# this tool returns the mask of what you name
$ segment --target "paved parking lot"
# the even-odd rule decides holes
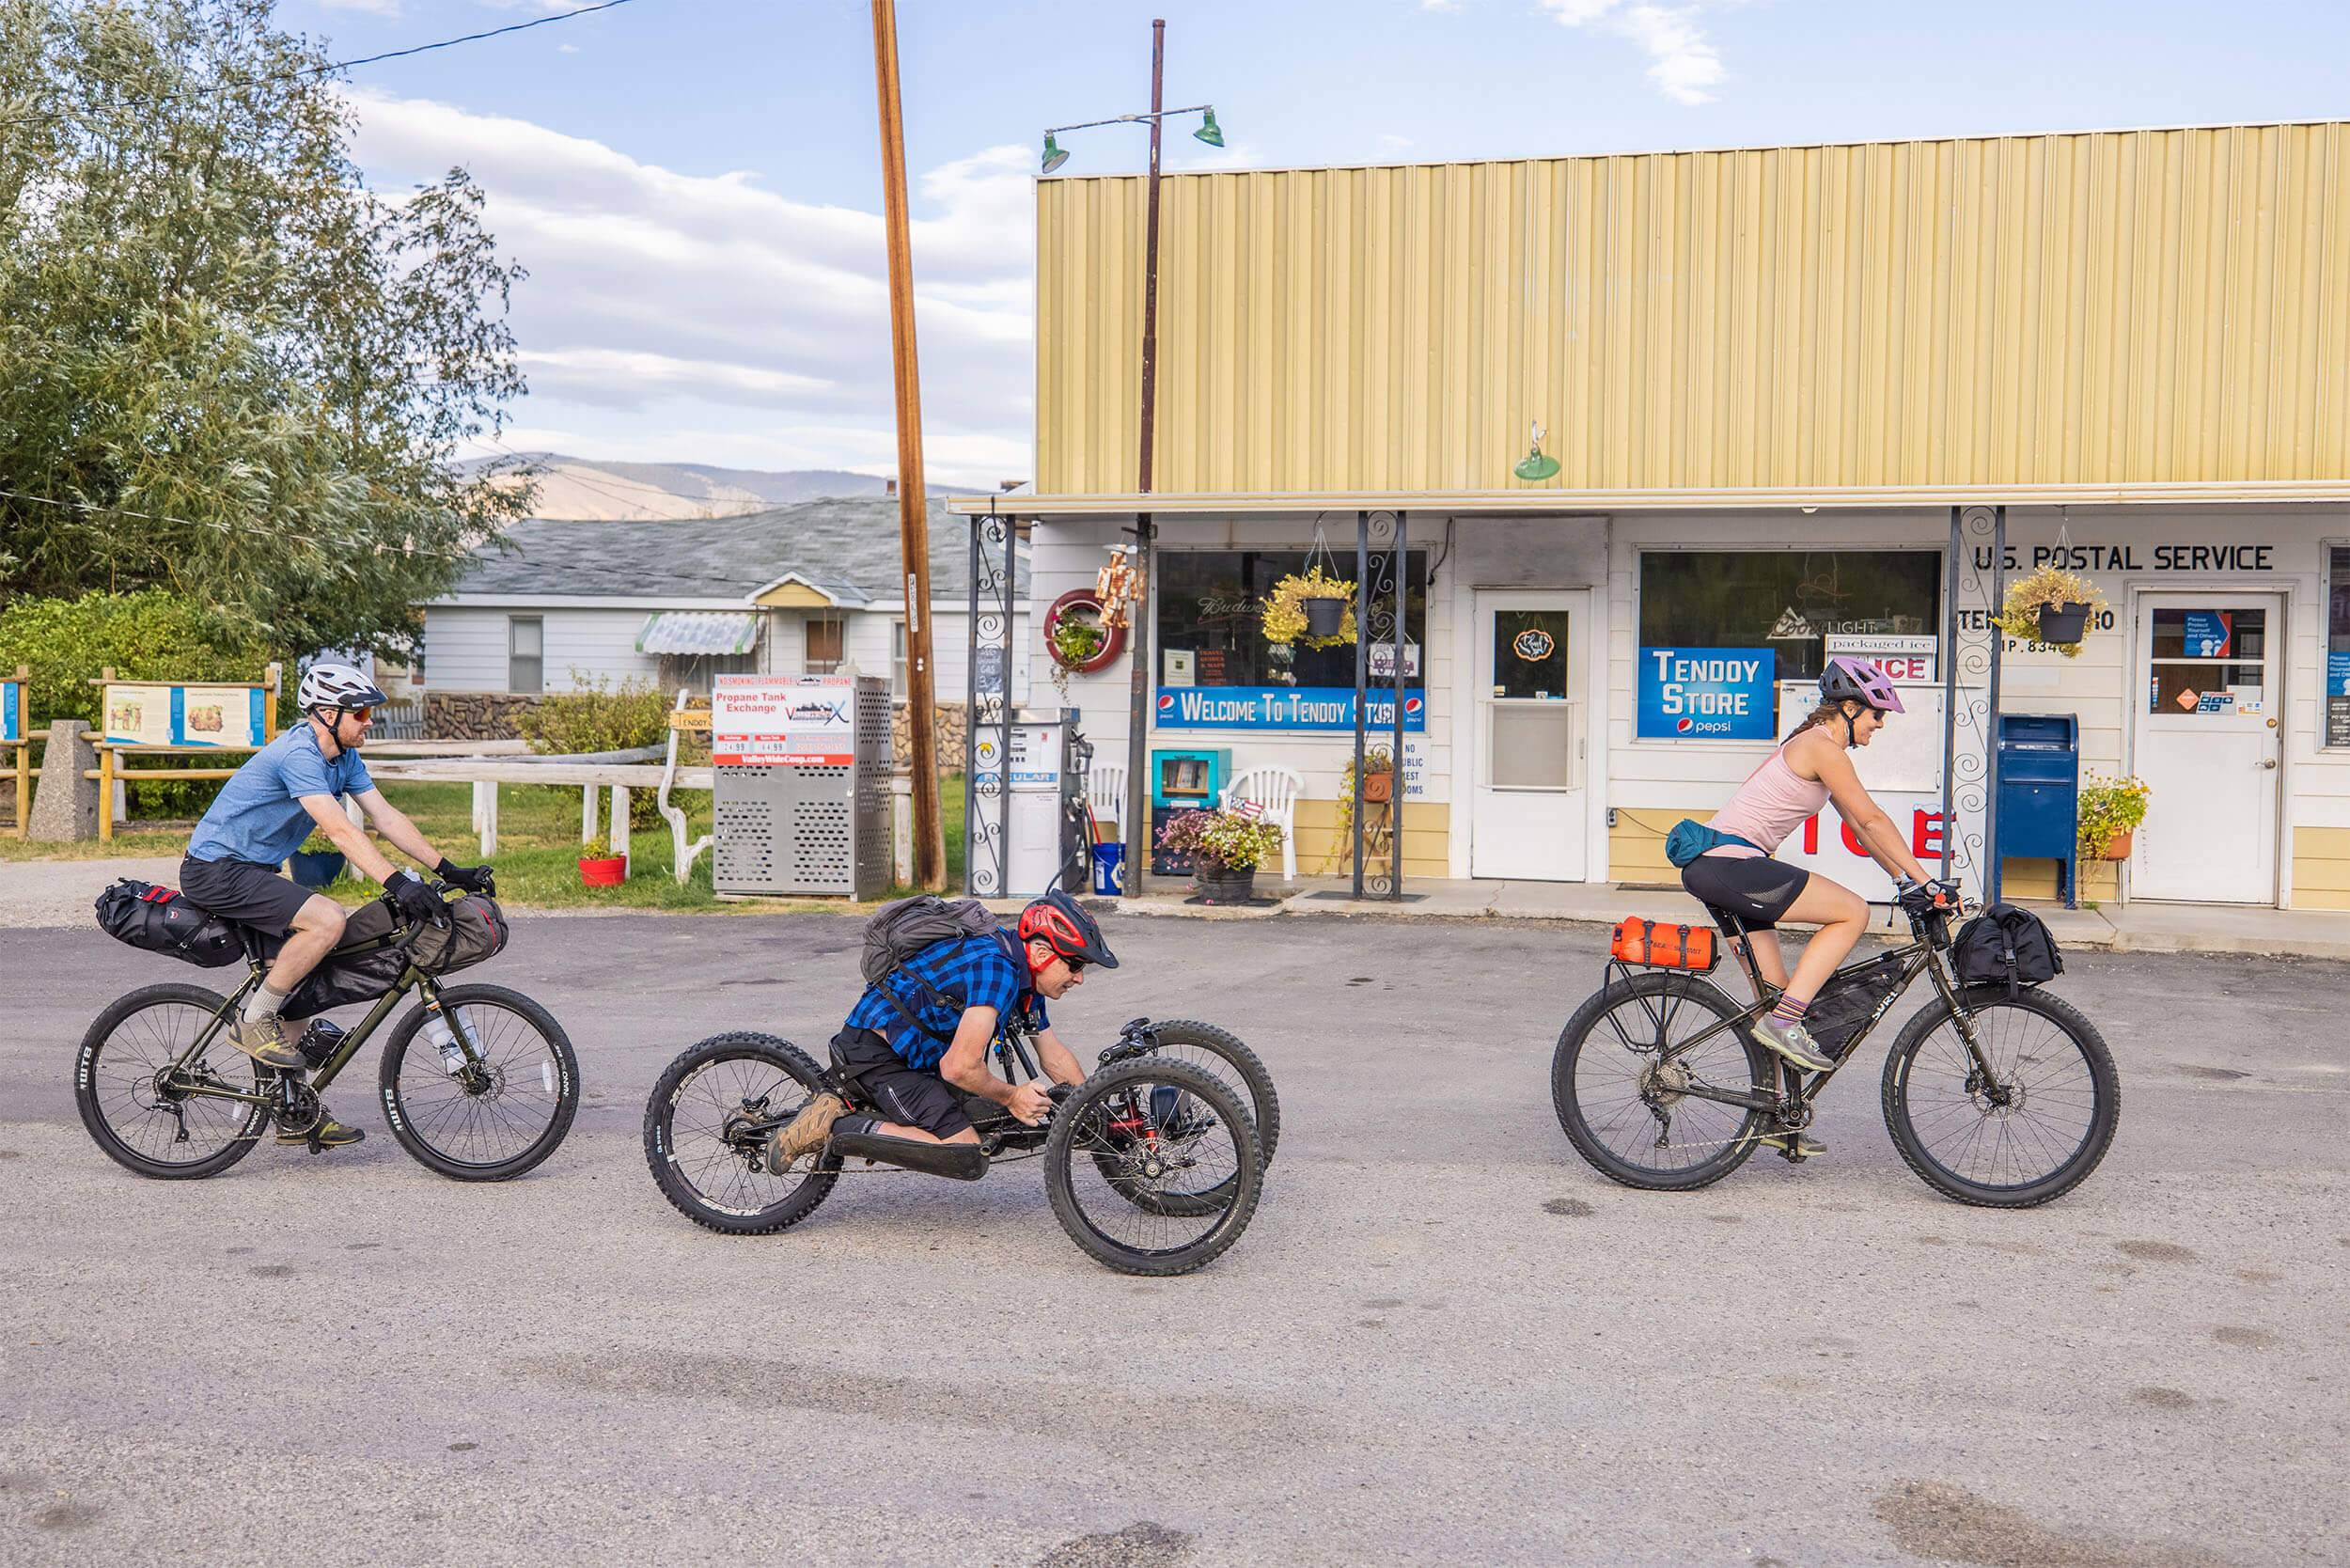
[[[102,1159],[78,1124],[68,1082],[73,1043],[102,1003],[132,985],[195,973],[74,929],[0,931],[0,1562],[932,1562],[1095,1565],[1419,1562],[2167,1564],[2340,1562],[2350,1557],[2350,966],[2234,959],[2078,955],[2060,988],[2103,1024],[2123,1074],[2122,1133],[2104,1168],[2071,1200],[2022,1215],[1969,1210],[1935,1197],[1901,1165],[1878,1119],[1875,1043],[1828,1094],[1821,1128],[1832,1157],[1798,1168],[1762,1159],[1708,1191],[1671,1198],[1612,1187],[1574,1156],[1551,1116],[1545,1075],[1558,1024],[1598,979],[1604,932],[1322,919],[1114,922],[1125,964],[1056,1010],[1068,1035],[1099,1045],[1132,1014],[1205,1017],[1237,1029],[1270,1062],[1285,1099],[1285,1137],[1253,1230],[1209,1271],[1163,1283],[1102,1271],[1061,1234],[1031,1165],[969,1187],[909,1177],[847,1182],[812,1221],[779,1237],[734,1241],[686,1225],[650,1185],[638,1142],[645,1090],[679,1047],[723,1027],[761,1027],[819,1045],[854,996],[856,924],[826,917],[527,919],[486,978],[534,993],[569,1027],[588,1093],[571,1141],[533,1177],[501,1187],[447,1183],[404,1156],[371,1105],[372,1058],[329,1101],[370,1140],[324,1158],[267,1148],[216,1181],[141,1182]]]

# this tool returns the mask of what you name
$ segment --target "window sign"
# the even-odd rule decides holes
[[[2186,657],[2227,658],[2232,651],[2232,619],[2229,612],[2215,610],[2188,610],[2184,612],[2184,642]]]
[[[712,760],[717,766],[846,765],[854,762],[854,677],[840,676],[778,677],[766,674],[718,675],[713,682],[712,711]]]
[[[1849,656],[1877,667],[1897,682],[1931,682],[1935,679],[1939,638],[1932,635],[1873,634],[1836,634],[1825,636],[1825,647],[1827,657]]]
[[[2329,581],[2325,698],[2325,745],[2329,747],[2350,747],[2350,547],[2328,550]]]
[[[1772,740],[1776,732],[1772,687],[1777,657],[1772,649],[1645,647],[1640,649],[1637,734],[1639,738]]]
[[[1355,691],[1351,687],[1160,687],[1155,701],[1157,729],[1230,729],[1296,732],[1354,732]],[[1374,690],[1370,695],[1367,728],[1375,733],[1393,730],[1394,702],[1391,693]],[[1424,691],[1407,689],[1404,695],[1403,728],[1410,732],[1425,730],[1426,706]]]

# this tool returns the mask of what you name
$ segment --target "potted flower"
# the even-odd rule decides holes
[[[289,870],[291,879],[299,886],[319,890],[325,890],[337,880],[347,866],[346,856],[322,828],[316,828],[290,856]]]
[[[598,836],[582,845],[578,860],[578,869],[583,886],[619,886],[626,880],[627,857],[614,852],[606,839]]]
[[[1284,839],[1279,824],[1233,809],[1179,811],[1160,833],[1159,846],[1191,861],[1201,902],[1212,904],[1242,904],[1252,899],[1254,870],[1268,858],[1280,853]]]
[[[1330,853],[1323,867],[1326,870],[1352,857],[1355,795],[1355,765],[1350,759],[1343,771],[1339,799],[1337,823]],[[1392,752],[1386,746],[1371,746],[1366,749],[1363,762],[1362,795],[1367,804],[1382,804],[1393,801],[1394,776]]]
[[[1099,653],[1107,641],[1107,634],[1099,622],[1068,615],[1057,620],[1048,633],[1048,648],[1051,657],[1051,677],[1058,691],[1065,698],[1068,693],[1068,678],[1071,671],[1083,668]]]
[[[2150,787],[2139,777],[2102,778],[2093,776],[2084,781],[2079,791],[2077,827],[2079,855],[2084,858],[2121,861],[2131,854],[2134,829],[2145,820],[2150,793]]]
[[[1265,599],[1261,624],[1267,642],[1286,646],[1300,641],[1312,648],[1327,648],[1355,641],[1355,625],[1352,608],[1356,584],[1333,576],[1317,564],[1303,572],[1282,576]]]
[[[2088,579],[2051,565],[2042,567],[2018,578],[2007,587],[2001,612],[1992,619],[2006,635],[2055,647],[2067,657],[2076,657],[2092,618],[2107,607],[2100,591]]]

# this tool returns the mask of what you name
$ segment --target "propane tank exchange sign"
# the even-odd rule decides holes
[[[1777,651],[1767,649],[1642,647],[1639,653],[1637,736],[1643,739],[1773,740],[1776,731],[1773,693]]]

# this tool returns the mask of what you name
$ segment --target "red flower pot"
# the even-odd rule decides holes
[[[583,885],[588,886],[605,886],[621,885],[625,881],[627,862],[624,856],[592,859],[581,857],[577,863]]]

